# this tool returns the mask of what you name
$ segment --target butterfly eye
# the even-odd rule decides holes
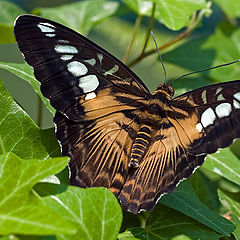
[[[163,84],[158,85],[157,90],[162,90],[166,92],[172,97],[174,95],[175,91],[173,87],[171,87],[173,86],[167,83],[163,83]]]

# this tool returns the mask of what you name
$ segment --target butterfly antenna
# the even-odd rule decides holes
[[[172,85],[175,81],[180,79],[181,78],[197,73],[210,70],[221,67],[230,65],[235,63],[240,62],[240,59],[237,59],[237,60],[227,63],[218,65],[216,66],[203,69],[202,69],[192,72],[185,74],[172,81],[171,82],[170,84]]]
[[[154,34],[151,30],[151,34],[155,44],[159,57],[164,71],[165,81],[166,83],[167,81],[166,70],[164,65],[163,62],[160,52],[158,48],[158,46],[156,40],[154,36]]]

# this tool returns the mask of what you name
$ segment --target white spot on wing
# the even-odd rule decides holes
[[[213,110],[210,108],[206,109],[202,114],[201,118],[201,122],[204,127],[206,127],[212,124],[213,124],[216,119],[216,117]]]
[[[238,92],[233,95],[236,99],[240,101],[240,92]]]
[[[114,67],[104,73],[105,77],[107,75],[111,75],[118,71],[119,70],[119,66],[117,65],[114,66]]]
[[[235,109],[239,109],[240,107],[240,103],[235,100],[233,100],[233,105]]]
[[[201,95],[202,97],[203,103],[206,104],[207,103],[206,90],[204,90]]]
[[[76,49],[74,46],[64,45],[56,45],[55,48],[54,48],[57,53],[60,53],[69,54],[67,53],[71,54],[78,53],[77,47]]]
[[[97,56],[100,62],[100,65],[102,63],[103,55],[98,53]]]
[[[93,66],[96,64],[96,60],[93,58],[85,60],[84,61]]]
[[[196,124],[196,129],[199,131],[197,132],[201,132],[203,128],[203,127],[201,123],[197,123],[199,124]]]
[[[68,71],[72,73],[75,77],[78,77],[86,74],[88,71],[87,67],[83,64],[77,61],[73,61],[69,63],[68,62],[67,67]]]
[[[220,86],[218,89],[217,87],[216,94],[217,95],[222,89]]]
[[[217,98],[218,101],[225,100],[225,99],[222,94],[219,94]]]
[[[55,34],[45,34],[45,36],[50,37],[55,37],[57,35]]]
[[[230,114],[232,110],[231,105],[230,103],[222,103],[218,105],[215,109],[217,116],[220,118],[225,117],[230,115],[228,114]]]
[[[79,87],[82,88],[84,93],[92,92],[92,91],[96,90],[97,86],[98,88],[99,83],[98,78],[97,79],[96,75],[87,75],[89,76],[85,76],[81,78],[80,77]]]
[[[48,23],[40,23],[37,25],[40,30],[44,33],[48,33],[55,32],[54,26]]]
[[[59,39],[58,42],[60,43],[64,43],[68,44],[70,42],[67,40]]]
[[[87,100],[95,98],[96,96],[95,92],[91,92],[91,93],[86,94],[85,100]]]
[[[62,55],[60,58],[64,61],[71,60],[73,57],[73,55]]]

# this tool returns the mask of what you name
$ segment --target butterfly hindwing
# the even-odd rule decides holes
[[[196,155],[207,154],[216,152],[218,148],[224,148],[230,145],[233,141],[235,139],[240,137],[240,81],[233,81],[231,82],[221,83],[201,88],[182,95],[174,99],[172,106],[178,108],[189,110],[189,108],[185,106],[188,101],[194,107],[194,115],[198,116],[198,121],[195,127],[202,136],[194,140],[190,147],[192,148],[191,152]],[[187,121],[182,123],[184,129],[188,129]]]

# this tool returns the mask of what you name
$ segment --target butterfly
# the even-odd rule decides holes
[[[33,15],[21,15],[16,20],[14,30],[16,41],[28,64],[33,67],[36,79],[41,83],[41,91],[56,110],[54,121],[56,128],[56,136],[62,148],[62,155],[70,157],[70,167],[71,171],[70,184],[81,187],[106,187],[112,191],[125,209],[135,214],[143,210],[150,212],[163,194],[172,192],[180,181],[191,176],[197,167],[203,163],[207,154],[216,152],[218,148],[224,148],[230,145],[235,139],[240,137],[240,80],[212,85],[194,90],[173,98],[174,90],[172,86],[166,83],[159,85],[155,91],[151,93],[141,80],[125,65],[109,53],[88,39],[74,31],[56,22]]]

